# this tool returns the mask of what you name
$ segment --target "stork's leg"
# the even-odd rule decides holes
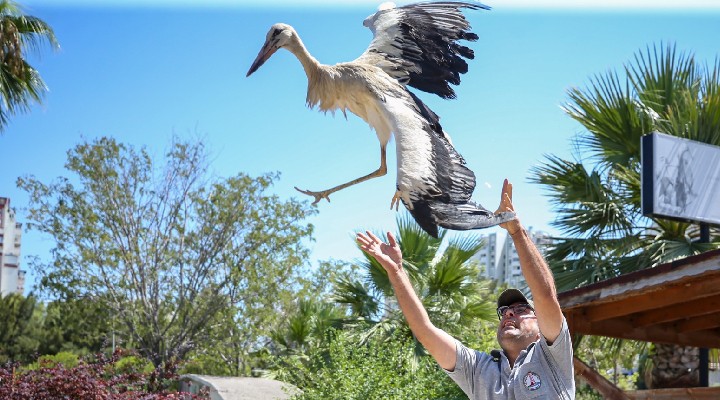
[[[325,199],[330,203],[329,195],[345,188],[376,177],[384,176],[387,172],[386,157],[386,145],[381,145],[381,163],[379,168],[375,171],[369,174],[345,183],[326,190],[317,192],[308,190],[302,190],[296,187],[294,188],[304,194],[314,197],[315,201],[311,204],[317,204],[321,199]]]

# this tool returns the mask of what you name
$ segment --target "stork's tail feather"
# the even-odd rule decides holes
[[[438,237],[438,226],[448,229],[455,230],[467,230],[487,228],[501,224],[515,219],[516,215],[514,212],[503,212],[496,214],[473,202],[469,202],[461,204],[444,203],[444,202],[429,200],[431,201],[421,201],[413,203],[413,208],[410,212],[419,225],[433,237]]]

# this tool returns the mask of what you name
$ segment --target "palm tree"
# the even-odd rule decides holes
[[[398,241],[403,254],[403,264],[418,295],[434,324],[454,335],[461,336],[463,331],[475,328],[483,321],[496,321],[495,307],[490,298],[490,282],[479,278],[478,265],[471,260],[484,244],[480,237],[473,235],[456,238],[443,245],[447,231],[441,231],[436,239],[421,229],[412,219],[406,215],[398,220]],[[356,266],[361,274],[360,278],[347,274],[339,278],[332,298],[335,302],[346,305],[350,311],[344,326],[354,330],[363,344],[373,337],[389,338],[397,331],[405,332],[408,338],[413,337],[396,302],[392,287],[384,268],[372,257],[364,253],[364,257]],[[415,338],[415,360],[427,353]],[[383,237],[386,241],[385,235],[377,233],[378,237]]]
[[[278,329],[271,333],[273,343],[278,349],[277,353],[285,355],[306,355],[310,347],[319,346],[327,339],[326,335],[331,328],[339,327],[338,323],[344,316],[343,310],[331,303],[315,299],[300,299],[297,303],[297,310],[288,316]]]
[[[26,60],[27,50],[38,51],[42,44],[48,44],[54,48],[60,48],[51,27],[38,18],[22,14],[18,4],[9,0],[0,0],[0,134],[8,123],[10,116],[29,110],[31,102],[40,102],[47,88],[39,73]]]
[[[268,361],[269,369],[264,372],[265,377],[291,383],[303,387],[309,384],[307,372],[317,367],[312,365],[312,354],[327,353],[329,343],[333,340],[334,334],[333,328],[340,328],[340,323],[345,315],[344,310],[336,305],[321,298],[300,298],[297,302],[297,309],[287,315],[279,327],[271,332],[271,341],[266,349],[271,356]]]
[[[624,67],[622,77],[616,72],[595,76],[586,89],[573,88],[569,92],[570,101],[564,106],[564,111],[583,126],[587,131],[574,139],[574,160],[568,160],[551,155],[531,172],[531,181],[545,186],[559,216],[554,223],[564,234],[546,256],[553,270],[559,290],[569,289],[717,248],[720,244],[719,230],[713,230],[711,243],[698,243],[699,229],[695,224],[645,217],[641,214],[640,155],[641,137],[655,131],[720,146],[720,61],[711,67],[698,65],[691,54],[677,52],[674,45],[659,45],[636,53],[633,61]],[[656,382],[657,387],[662,387],[662,382]]]

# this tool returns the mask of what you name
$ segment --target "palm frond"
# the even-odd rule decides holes
[[[469,262],[472,258],[483,246],[482,240],[479,236],[471,235],[469,236],[452,240],[443,253],[439,260],[432,264],[427,272],[425,281],[427,287],[428,295],[433,296],[439,293],[445,294],[460,293],[463,295],[472,295],[473,282],[477,281],[479,274],[476,264]]]
[[[385,318],[375,323],[370,324],[368,328],[358,332],[357,333],[360,345],[366,345],[371,339],[378,339],[384,341],[389,340],[395,333],[399,329],[403,326],[402,322],[397,318]]]
[[[716,59],[712,68],[706,67],[702,81],[698,104],[699,114],[697,119],[696,128],[688,138],[713,145],[720,146],[720,59]]]
[[[59,49],[59,43],[52,28],[46,23],[40,19],[35,17],[24,15],[8,15],[3,17],[3,24],[12,24],[19,36],[22,47],[35,53],[39,54],[43,46],[49,46],[53,49]]]
[[[565,160],[553,155],[546,155],[545,163],[535,166],[531,170],[530,182],[537,183],[546,186],[546,192],[551,198],[552,203],[557,207],[582,201],[591,201],[600,202],[607,201],[608,197],[601,176],[597,171],[589,172],[582,163]]]
[[[380,305],[378,300],[362,282],[353,279],[347,276],[341,276],[335,284],[334,293],[330,296],[330,300],[340,304],[348,305],[354,315],[360,316],[371,321],[377,315],[380,310]]]
[[[633,64],[626,65],[625,70],[641,103],[653,109],[658,115],[663,116],[680,101],[682,101],[688,91],[698,92],[699,86],[699,80],[694,58],[691,54],[678,53],[675,45],[669,44],[663,49],[661,45],[653,45],[652,49],[648,46],[645,51],[636,53]]]
[[[403,213],[397,220],[399,245],[403,254],[403,259],[409,263],[417,267],[421,271],[429,266],[429,265],[435,257],[446,235],[446,231],[441,229],[437,238],[432,237],[419,227],[410,216],[409,213]]]
[[[583,90],[576,88],[570,89],[568,93],[570,101],[561,108],[571,117],[584,126],[590,134],[579,138],[580,145],[586,150],[594,162],[610,166],[617,164],[624,165],[639,161],[640,155],[640,138],[651,131],[653,126],[652,118],[639,108],[629,81],[622,82],[615,72],[610,72],[605,75],[595,76],[591,81],[591,86]]]
[[[47,90],[46,86],[39,74],[26,60],[26,50],[38,51],[42,44],[48,43],[54,48],[58,47],[57,41],[51,28],[41,20],[37,18],[23,15],[16,3],[7,0],[0,2],[0,133],[4,128],[12,115],[29,111],[31,103],[40,101]]]

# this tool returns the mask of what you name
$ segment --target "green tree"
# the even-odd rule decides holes
[[[99,303],[87,300],[53,301],[46,304],[37,301],[34,295],[24,297],[18,294],[14,294],[0,298],[0,363],[11,361],[26,363],[32,361],[39,355],[52,355],[62,352],[71,352],[77,355],[84,355],[102,351],[111,334],[111,321],[108,310],[103,307]]]
[[[291,375],[295,377],[291,381],[303,381],[296,374],[306,374],[309,367],[310,356],[316,352],[327,351],[330,337],[330,332],[334,329],[340,329],[346,315],[345,308],[333,303],[329,298],[334,284],[339,276],[348,271],[351,266],[343,261],[330,260],[320,262],[317,268],[304,283],[304,288],[297,293],[285,310],[280,322],[272,331],[264,353],[265,358],[262,367],[264,374],[274,378]],[[303,365],[299,370],[296,365]]]
[[[294,275],[306,261],[307,251],[302,243],[311,236],[312,226],[303,223],[303,219],[314,211],[305,202],[283,201],[267,192],[278,176],[270,173],[256,178],[241,174],[227,179],[209,178],[206,152],[201,143],[173,142],[166,155],[164,165],[153,161],[145,149],[137,150],[108,137],[77,145],[69,151],[66,169],[75,176],[46,184],[31,176],[20,178],[17,184],[30,195],[29,219],[32,227],[49,235],[55,240],[51,263],[36,265],[44,285],[61,298],[91,298],[105,306],[127,333],[126,341],[157,366],[174,359],[183,359],[187,353],[209,338],[218,313],[235,305],[242,312],[247,288],[265,284],[264,276]]]
[[[330,302],[308,298],[298,300],[296,309],[285,319],[283,324],[272,335],[274,351],[282,355],[307,355],[312,349],[324,347],[327,332],[333,328],[337,328],[345,315],[343,310]]]
[[[587,89],[574,88],[569,91],[570,100],[564,107],[565,112],[585,128],[585,132],[574,139],[574,159],[568,160],[552,155],[532,171],[531,181],[545,186],[558,215],[554,224],[564,233],[547,257],[560,290],[569,289],[717,248],[720,242],[717,229],[712,230],[712,243],[698,243],[699,230],[697,225],[658,218],[648,218],[641,215],[640,154],[641,137],[655,131],[720,146],[720,63],[711,66],[699,65],[691,54],[681,53],[672,45],[641,50],[622,70],[622,74],[611,72],[594,77]]]
[[[31,295],[26,297],[14,293],[0,298],[0,364],[8,362],[27,362],[31,361],[40,344],[42,307],[38,306],[36,298]]]
[[[95,297],[76,298],[68,297],[51,301],[46,305],[43,315],[41,344],[38,350],[41,355],[54,354],[61,352],[71,352],[81,356],[95,353],[106,350],[112,346],[114,336],[119,343],[121,338],[127,337],[127,334],[123,333],[123,327],[106,307],[107,301],[99,301]]]
[[[40,102],[47,88],[40,75],[26,60],[28,50],[37,52],[43,44],[47,44],[54,48],[60,48],[51,27],[41,20],[35,17],[24,15],[17,3],[9,0],[0,0],[0,133],[4,130],[11,116],[28,110],[32,101]]]
[[[495,305],[490,299],[489,281],[479,278],[479,267],[471,258],[485,245],[479,236],[471,235],[456,238],[443,245],[447,231],[441,231],[437,239],[430,236],[407,216],[398,220],[398,242],[403,254],[403,267],[407,272],[418,296],[434,324],[455,336],[462,338],[480,327],[484,322],[496,320]],[[357,264],[356,268],[360,273],[360,278],[355,274],[346,274],[338,279],[332,300],[349,308],[349,317],[346,322],[346,327],[355,328],[364,344],[370,337],[389,337],[400,328],[410,338],[411,333],[399,308],[395,302],[393,289],[384,268],[373,258],[363,252],[364,259]],[[415,357],[427,355],[421,344],[413,337]]]

